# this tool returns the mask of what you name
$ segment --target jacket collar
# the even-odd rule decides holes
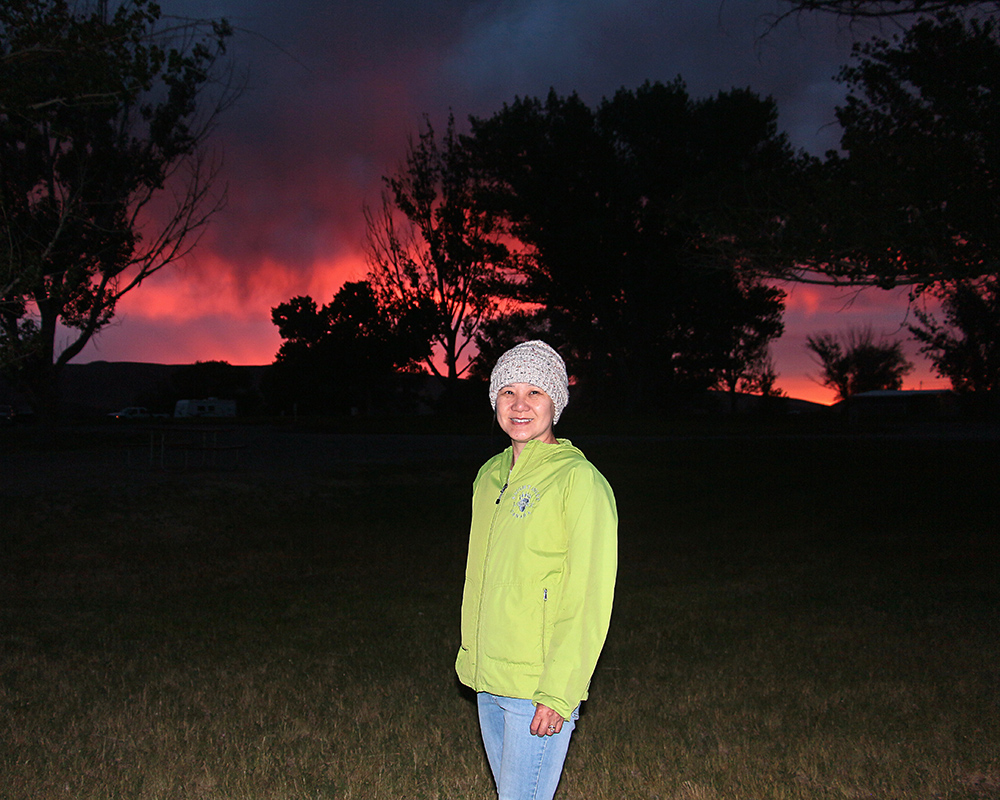
[[[520,470],[528,461],[532,464],[545,460],[553,454],[573,445],[570,439],[558,438],[555,444],[541,442],[537,440],[526,442],[514,467]],[[501,461],[501,471],[505,472],[510,469],[511,460],[513,456],[513,446],[508,446],[504,452],[505,457]]]

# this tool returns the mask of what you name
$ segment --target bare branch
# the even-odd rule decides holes
[[[208,221],[225,204],[225,189],[217,190],[220,163],[207,157],[203,148],[219,117],[240,96],[229,69],[219,78],[216,68],[232,29],[223,21],[192,20],[157,28],[160,12],[155,3],[139,0],[109,16],[101,3],[59,4],[28,0],[26,5],[0,8],[0,176],[0,208],[5,250],[0,281],[4,336],[0,343],[0,363],[20,358],[28,338],[37,342],[35,374],[48,377],[79,353],[92,336],[113,319],[117,302],[151,275],[182,258],[195,247]],[[55,335],[59,322],[79,332],[55,358]]]

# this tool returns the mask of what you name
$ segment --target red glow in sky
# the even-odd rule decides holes
[[[790,396],[826,404],[835,402],[835,392],[819,384],[819,368],[806,345],[807,336],[829,332],[840,336],[850,331],[870,328],[877,339],[881,337],[901,341],[907,358],[914,364],[914,370],[904,378],[903,389],[928,389],[949,388],[949,383],[933,374],[932,364],[919,354],[906,326],[915,321],[905,288],[888,291],[871,288],[862,290],[804,285],[784,285],[787,294],[784,335],[771,347],[779,376],[778,385]]]
[[[270,319],[270,308],[297,295],[309,295],[322,304],[329,301],[344,281],[362,279],[366,270],[361,252],[342,261],[318,263],[304,275],[272,261],[261,265],[252,272],[253,280],[240,282],[231,265],[208,253],[199,270],[164,271],[122,303],[117,323],[99,335],[80,360],[137,361],[174,364],[217,359],[240,365],[271,364],[281,341]],[[784,286],[788,294],[784,335],[771,346],[779,377],[778,386],[789,396],[825,404],[835,402],[834,392],[818,383],[819,369],[805,345],[807,335],[827,332],[842,334],[851,329],[871,327],[875,335],[904,340],[904,349],[916,368],[903,382],[906,389],[947,388],[948,382],[933,375],[930,364],[917,353],[904,325],[914,319],[908,309],[906,290],[850,290],[800,285]]]
[[[619,89],[682,76],[693,99],[744,86],[777,101],[780,127],[795,145],[818,155],[839,143],[834,111],[845,92],[831,77],[849,60],[852,42],[876,33],[858,25],[847,29],[826,15],[809,15],[761,36],[760,22],[775,11],[775,0],[743,0],[739,3],[651,3],[646,0],[580,0],[569,5],[536,0],[489,4],[473,0],[428,0],[421,4],[330,2],[247,3],[243,0],[162,0],[165,15],[227,17],[238,31],[228,49],[237,69],[248,72],[247,91],[221,121],[214,138],[223,160],[228,202],[183,265],[166,269],[122,301],[116,321],[88,346],[77,360],[137,361],[175,364],[218,359],[235,364],[270,364],[280,343],[269,309],[298,295],[309,295],[319,303],[328,303],[343,282],[365,276],[363,206],[378,206],[383,176],[396,171],[425,114],[440,133],[452,111],[461,129],[468,115],[488,116],[519,96],[545,97],[551,88],[564,96],[576,91],[592,108]],[[826,403],[834,398],[814,380],[817,370],[804,347],[807,334],[870,325],[876,333],[905,338],[906,297],[872,290],[856,297],[801,285],[789,290],[786,333],[773,349],[781,386],[789,395]],[[918,368],[907,380],[907,388],[943,385],[907,344]]]
[[[272,261],[266,261],[250,272],[242,275],[229,263],[209,252],[196,269],[166,269],[158,273],[137,291],[127,295],[120,304],[116,321],[88,345],[79,361],[103,360],[179,364],[221,359],[235,365],[258,365],[271,363],[282,341],[270,319],[271,308],[296,296],[309,295],[321,304],[329,301],[344,282],[362,278],[366,271],[362,255],[339,262],[316,263],[305,275]]]

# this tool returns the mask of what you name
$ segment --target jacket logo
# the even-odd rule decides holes
[[[510,512],[515,518],[523,518],[531,514],[539,501],[540,496],[536,488],[530,485],[524,485],[517,489],[512,498],[512,502]]]

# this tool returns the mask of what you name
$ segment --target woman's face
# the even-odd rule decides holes
[[[503,431],[509,436],[517,452],[529,441],[536,440],[551,444],[557,441],[553,431],[555,406],[548,394],[538,387],[527,383],[513,383],[505,386],[498,392],[496,407],[498,423]]]

